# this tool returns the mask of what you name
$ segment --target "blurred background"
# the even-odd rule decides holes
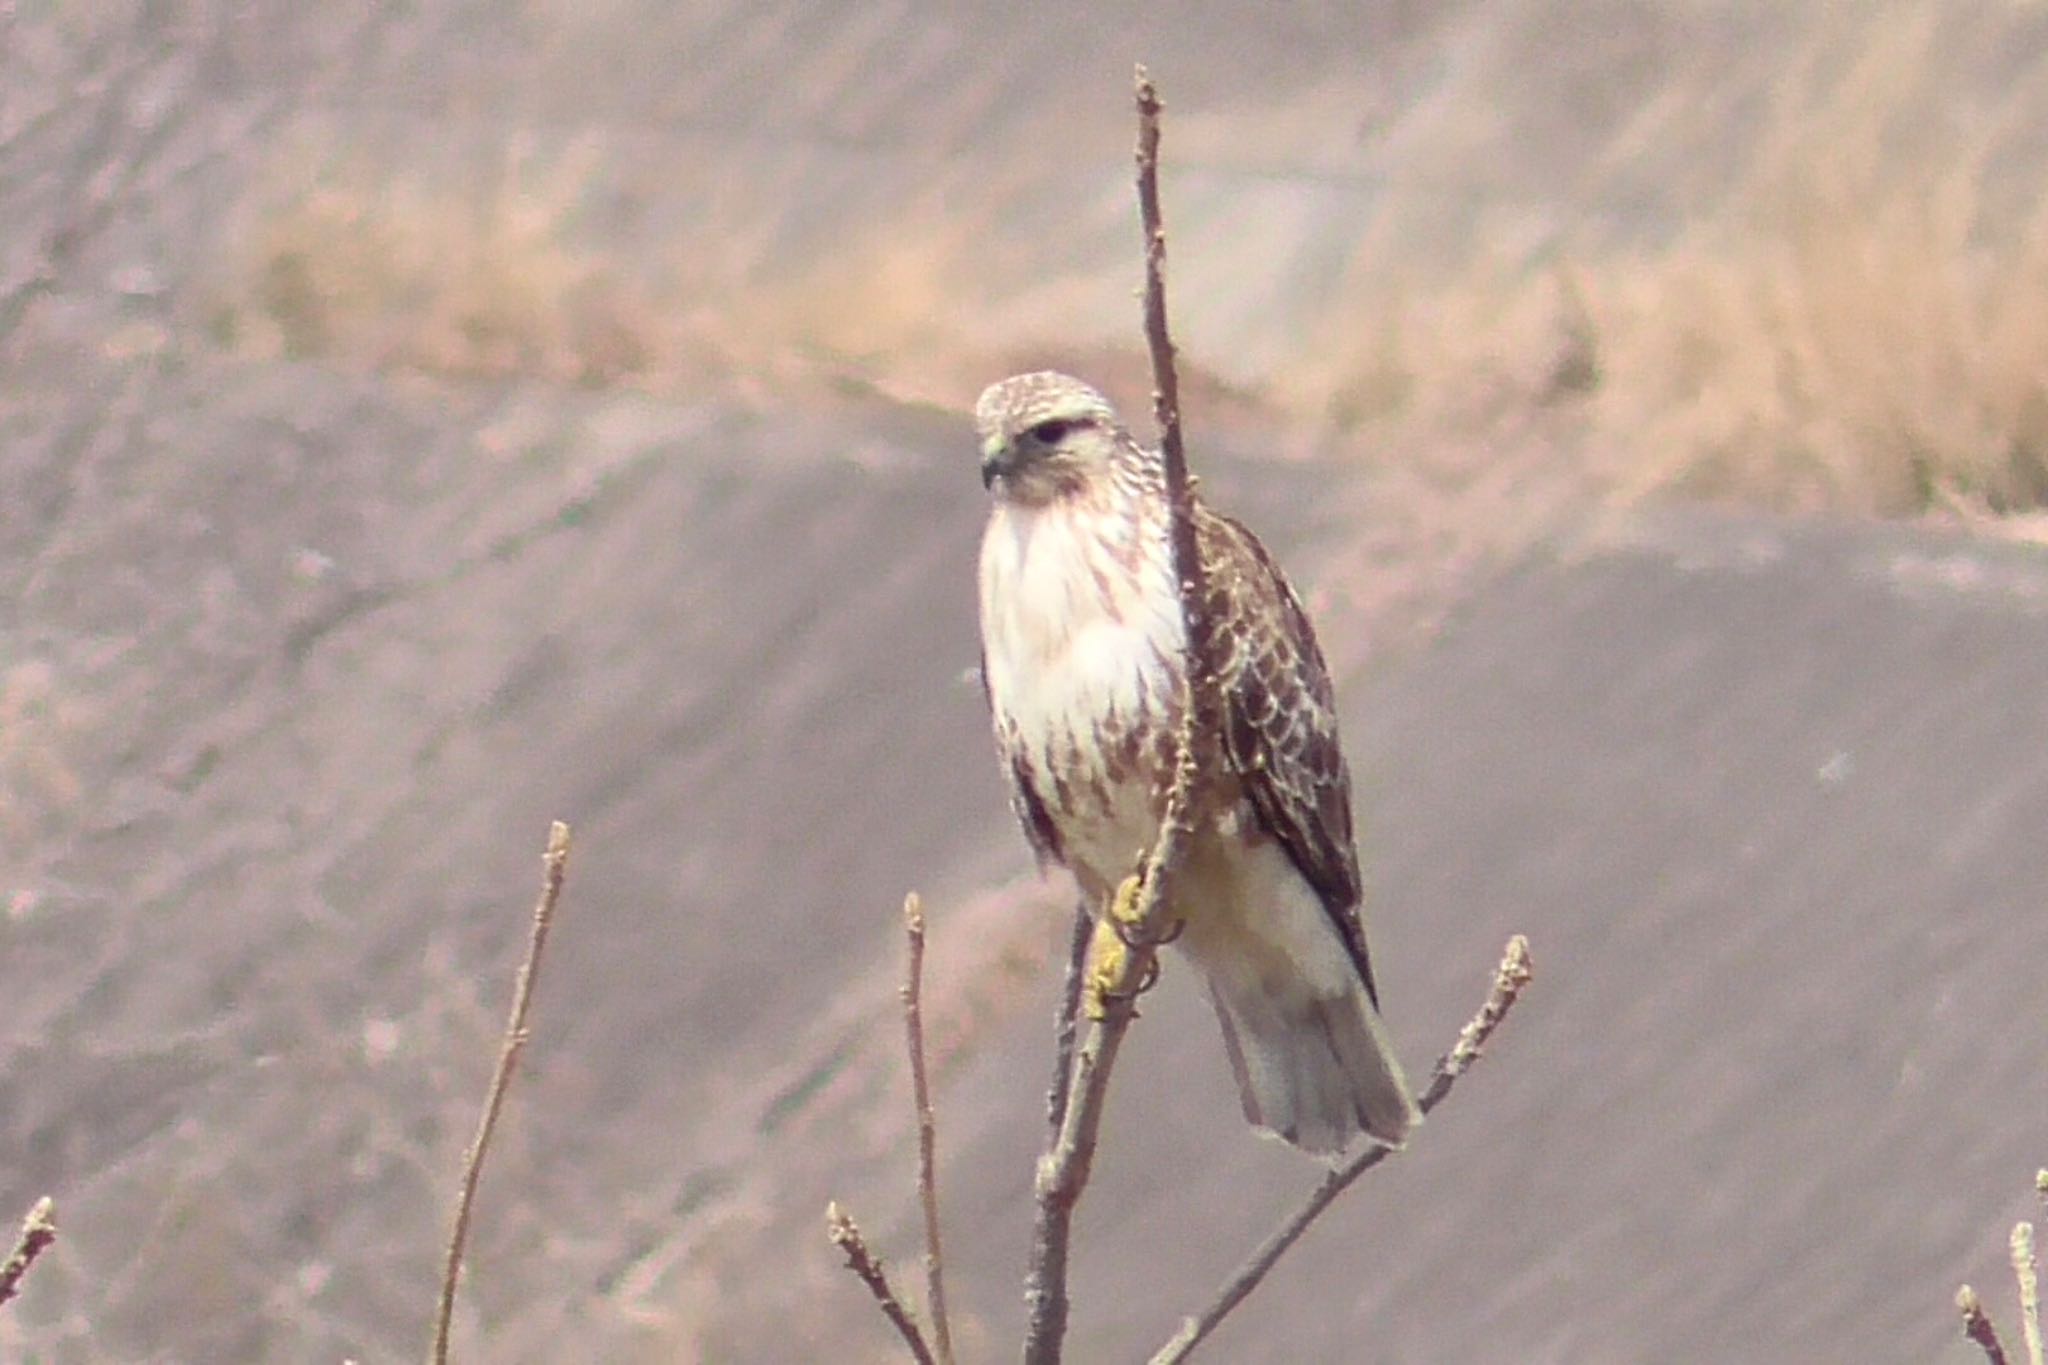
[[[1539,978],[1490,1056],[1403,1156],[1352,1193],[1215,1341],[1214,1358],[1389,1361],[1926,1360],[1956,1349],[1951,1293],[1972,1278],[2012,1330],[2002,1248],[2048,1150],[2048,839],[2048,519],[2048,9],[2029,1],[1185,4],[479,3],[12,3],[0,6],[0,1216],[54,1194],[64,1237],[0,1317],[0,1356],[31,1361],[388,1360],[424,1345],[457,1171],[491,1064],[550,817],[578,835],[532,1040],[483,1188],[456,1344],[473,1361],[892,1359],[892,1338],[823,1238],[825,1199],[842,1198],[892,1261],[914,1260],[909,1102],[894,1005],[902,893],[925,893],[956,1335],[975,1360],[1013,1349],[1066,888],[1037,880],[1003,801],[976,681],[971,558],[983,511],[966,411],[983,383],[1053,364],[1098,381],[1144,426],[1129,79],[1142,60],[1163,88],[1170,279],[1194,458],[1215,500],[1260,528],[1306,592],[1341,682],[1389,1018],[1417,1073],[1476,1004],[1507,933],[1531,936]],[[1317,1171],[1243,1128],[1208,1009],[1173,966],[1125,1057],[1080,1234],[1074,1358],[1141,1358],[1256,1242]]]

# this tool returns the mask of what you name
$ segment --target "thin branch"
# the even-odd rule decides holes
[[[1046,1151],[1056,1146],[1063,1126],[1071,1083],[1088,949],[1094,919],[1084,898],[1076,903],[1059,1010],[1056,1017],[1055,1052],[1052,1080],[1047,1095],[1048,1128]]]
[[[57,1239],[53,1201],[46,1195],[34,1204],[23,1222],[16,1246],[5,1262],[0,1262],[0,1306],[15,1297],[20,1281],[34,1262]]]
[[[1155,378],[1154,408],[1159,424],[1171,523],[1171,547],[1187,647],[1185,685],[1174,767],[1159,831],[1135,885],[1127,882],[1104,912],[1115,937],[1103,937],[1086,985],[1093,1021],[1074,1058],[1057,1140],[1038,1163],[1033,1247],[1026,1287],[1029,1323],[1023,1354],[1026,1365],[1052,1365],[1060,1359],[1068,1315],[1067,1270],[1072,1214],[1089,1178],[1111,1072],[1139,993],[1155,971],[1157,945],[1170,935],[1170,885],[1182,861],[1196,821],[1192,799],[1200,756],[1213,742],[1215,701],[1205,578],[1199,554],[1179,419],[1177,382],[1164,290],[1165,237],[1160,215],[1157,181],[1160,103],[1156,89],[1141,66],[1134,77],[1139,130],[1136,154],[1137,188],[1146,245],[1144,315]]]
[[[828,1234],[832,1243],[844,1253],[847,1265],[866,1285],[884,1314],[902,1337],[917,1365],[937,1365],[916,1323],[894,1292],[881,1265],[872,1257],[858,1228],[849,1215],[834,1201],[827,1205]]]
[[[1175,351],[1168,325],[1164,282],[1166,242],[1157,179],[1162,102],[1146,70],[1141,65],[1135,72],[1135,100],[1139,118],[1139,139],[1136,157],[1141,226],[1145,240],[1146,285],[1144,295],[1144,327],[1155,381],[1154,414],[1160,433],[1169,496],[1175,503],[1175,562],[1187,591],[1186,570],[1194,562],[1191,519],[1185,517],[1189,492],[1179,404]]]
[[[925,942],[925,923],[920,900],[914,893],[906,896],[903,911],[908,948],[905,985],[901,988],[918,1132],[918,1192],[925,1222],[927,1298],[938,1361],[943,1365],[953,1365],[954,1358],[944,1292],[940,1224],[935,1171],[935,1116],[930,1094],[921,1006],[922,977]]]
[[[1984,1311],[1980,1299],[1971,1287],[1965,1283],[1957,1292],[1954,1302],[1962,1318],[1964,1335],[1979,1346],[1986,1357],[1988,1365],[2008,1365],[2007,1357],[1995,1328]]]
[[[513,999],[496,1067],[474,1138],[466,1154],[460,1191],[446,1256],[435,1328],[429,1356],[434,1365],[444,1365],[448,1358],[454,1302],[481,1170],[500,1111],[528,1035],[526,1022],[541,958],[563,883],[571,833],[566,823],[556,821],[552,824],[544,856],[542,885],[533,915],[533,925],[527,953],[515,980]]]
[[[1185,1319],[1176,1335],[1151,1358],[1151,1365],[1168,1365],[1185,1359],[1257,1285],[1314,1221],[1353,1182],[1397,1150],[1372,1141],[1352,1159],[1326,1176],[1306,1201],[1247,1260],[1200,1313]],[[1517,934],[1509,940],[1485,1002],[1462,1030],[1453,1047],[1440,1060],[1429,1086],[1419,1098],[1419,1107],[1425,1115],[1445,1100],[1457,1080],[1477,1058],[1532,976],[1527,940]]]
[[[2044,1348],[2040,1316],[2038,1269],[2035,1253],[2033,1224],[2023,1221],[2015,1225],[2010,1240],[2010,1255],[2019,1293],[2023,1339],[2029,1365],[2044,1365]]]

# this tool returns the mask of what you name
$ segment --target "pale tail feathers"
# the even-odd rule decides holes
[[[1363,1132],[1392,1146],[1401,1144],[1421,1118],[1386,1029],[1361,985],[1343,996],[1318,996],[1299,989],[1272,992],[1212,978],[1209,984],[1247,1120],[1308,1152],[1331,1157],[1348,1149]]]

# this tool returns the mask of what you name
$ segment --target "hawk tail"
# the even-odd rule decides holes
[[[1362,982],[1340,995],[1317,995],[1301,980],[1283,990],[1247,989],[1223,976],[1211,976],[1208,989],[1219,1018],[1247,1121],[1312,1154],[1332,1157],[1343,1153],[1362,1132],[1388,1145],[1399,1146],[1421,1118],[1389,1036]]]

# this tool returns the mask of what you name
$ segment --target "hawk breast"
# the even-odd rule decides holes
[[[1076,500],[1035,508],[998,505],[984,537],[980,569],[983,669],[999,745],[1011,775],[1017,812],[1038,853],[1106,886],[1121,878],[1156,830],[1159,795],[1177,717],[1183,635],[1163,531],[1116,509]]]

